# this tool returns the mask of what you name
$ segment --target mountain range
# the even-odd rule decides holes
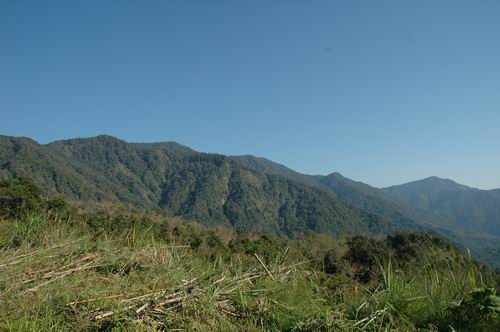
[[[61,194],[75,201],[104,202],[118,202],[145,208],[162,208],[177,216],[190,218],[209,226],[224,225],[240,230],[290,237],[297,236],[308,230],[338,237],[357,234],[381,235],[400,230],[418,230],[433,231],[445,236],[464,248],[468,248],[478,258],[500,268],[500,190],[481,190],[461,185],[450,180],[433,177],[401,185],[380,189],[347,178],[336,172],[325,176],[301,174],[270,160],[249,155],[239,156],[201,153],[174,142],[148,143],[131,143],[106,135],[94,137],[63,140],[41,145],[29,138],[0,136],[0,179],[22,176],[31,176],[48,196]]]

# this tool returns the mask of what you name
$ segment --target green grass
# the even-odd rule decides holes
[[[382,331],[453,331],[500,331],[500,318],[495,308],[482,311],[470,300],[476,290],[484,290],[495,286],[494,275],[470,258],[455,251],[432,246],[426,247],[427,254],[412,261],[399,262],[393,255],[377,257],[374,278],[366,284],[355,280],[356,271],[361,267],[340,258],[340,272],[333,274],[323,272],[320,263],[325,252],[333,248],[339,252],[346,252],[346,243],[315,236],[298,241],[281,241],[269,239],[246,240],[242,246],[227,246],[237,235],[222,231],[212,232],[195,225],[186,226],[182,221],[164,220],[108,232],[91,227],[87,223],[49,218],[40,213],[17,220],[0,221],[0,331],[154,331],[158,330],[219,331]],[[471,317],[466,323],[456,317],[457,310],[464,310]],[[200,237],[195,248],[191,245],[191,237]],[[495,290],[487,298],[495,299]]]

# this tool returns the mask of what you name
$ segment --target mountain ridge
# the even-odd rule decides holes
[[[47,194],[64,194],[76,200],[91,201],[115,201],[150,208],[164,207],[176,215],[188,217],[209,225],[226,224],[246,230],[290,236],[309,230],[327,233],[337,236],[353,233],[386,233],[399,227],[381,217],[344,204],[333,194],[285,178],[247,169],[229,157],[217,154],[200,153],[176,143],[129,143],[111,136],[102,135],[96,137],[81,139],[63,140],[41,145],[33,141],[15,138],[0,138],[0,178],[11,178],[17,176],[32,176]]]

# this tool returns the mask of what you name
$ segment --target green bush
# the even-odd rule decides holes
[[[17,218],[29,213],[42,211],[44,206],[44,202],[40,196],[40,192],[32,179],[24,177],[22,177],[9,180],[4,180],[0,181],[0,216],[8,218]]]
[[[211,231],[208,235],[206,241],[208,246],[214,249],[225,249],[226,247],[225,243],[223,241],[215,232]]]
[[[338,273],[340,270],[340,264],[338,260],[337,254],[334,250],[330,250],[325,253],[325,254],[323,258],[323,270],[325,273],[332,274]]]
[[[281,253],[285,250],[286,246],[286,241],[274,238],[264,235],[261,236],[261,237],[255,240],[251,240],[247,238],[239,238],[232,240],[229,244],[229,248],[234,252],[241,252],[247,254],[252,255],[256,254],[264,258],[265,262],[267,263],[274,259]]]
[[[161,226],[159,223],[155,223],[147,214],[119,207],[111,208],[100,208],[84,215],[85,223],[88,228],[96,235],[109,234],[117,233],[117,234],[130,232],[132,230],[139,232],[145,232],[152,233],[155,235],[159,235],[161,231]]]
[[[450,326],[459,331],[500,331],[500,298],[497,294],[495,289],[491,288],[481,288],[472,291],[459,301],[447,309],[446,319],[440,321],[441,325],[448,325],[439,327],[444,328]]]
[[[198,235],[193,235],[189,242],[191,249],[197,249],[202,245],[203,241],[203,239]]]

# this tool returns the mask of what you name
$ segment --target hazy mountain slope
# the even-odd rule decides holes
[[[433,176],[424,179],[390,187],[382,188],[382,190],[391,196],[399,200],[401,200],[418,208],[428,210],[432,210],[432,207],[436,201],[438,201],[443,194],[450,194],[450,193],[467,191],[473,189],[448,179],[443,179]]]
[[[403,204],[411,205],[420,211],[424,211],[435,216],[433,222],[437,230],[465,248],[469,248],[473,254],[500,269],[500,190],[480,190],[459,184],[451,180],[431,177],[426,179],[381,189],[386,193]]]
[[[500,190],[481,190],[465,186],[457,183],[451,180],[434,177],[430,177],[425,179],[382,189],[390,196],[416,208],[428,211],[438,216],[440,220],[454,226],[473,230],[477,232],[492,235],[500,236]]]
[[[343,202],[385,217],[397,224],[407,225],[411,225],[416,223],[424,225],[432,225],[430,218],[426,218],[420,215],[407,205],[395,203],[393,199],[386,195],[378,189],[365,184],[361,182],[357,182],[347,178],[338,173],[332,173],[332,174],[319,178],[319,182],[323,187],[336,193],[339,198]]]

